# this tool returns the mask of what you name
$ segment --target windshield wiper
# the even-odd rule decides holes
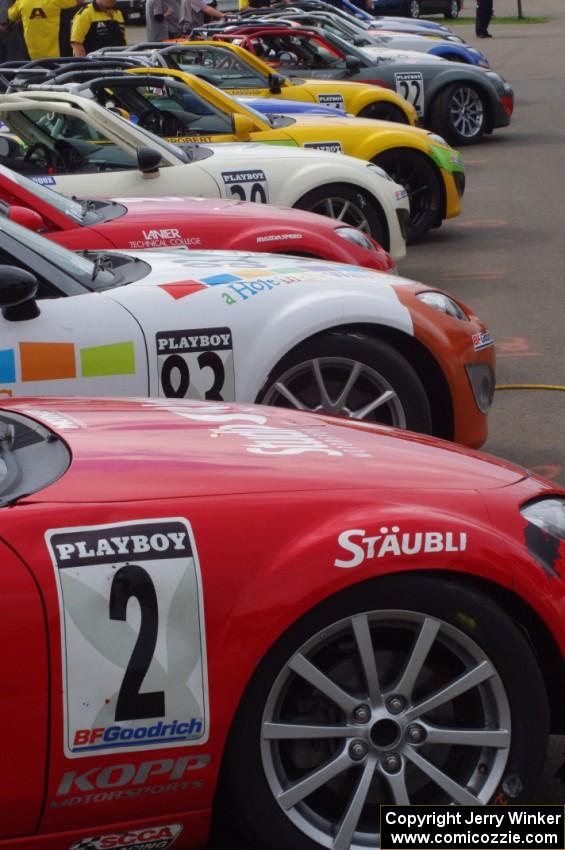
[[[104,254],[100,254],[92,261],[93,267],[91,277],[91,282],[95,281],[96,278],[101,271],[112,271],[112,260],[110,256]]]

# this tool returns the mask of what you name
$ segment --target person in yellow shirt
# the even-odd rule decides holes
[[[56,58],[61,55],[60,43],[59,39],[60,35],[61,13],[62,9],[69,9],[77,6],[82,0],[17,0],[8,8],[8,18],[11,23],[22,21],[24,38],[30,59]]]
[[[71,30],[71,44],[74,56],[83,56],[95,50],[105,47],[114,47],[126,45],[124,20],[120,10],[115,9],[116,0],[92,0],[92,2],[82,7],[74,17]]]

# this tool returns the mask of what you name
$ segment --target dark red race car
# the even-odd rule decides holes
[[[290,850],[359,850],[379,847],[379,802],[463,805],[533,801],[550,729],[564,732],[565,580],[565,492],[515,466],[434,439],[367,424],[275,408],[169,399],[150,400],[30,398],[7,403],[0,412],[0,637],[2,652],[0,779],[0,850],[186,850],[203,847],[213,824],[213,846]]]
[[[369,236],[337,220],[304,211],[227,199],[172,197],[150,198],[123,198],[111,200],[91,200],[71,199],[0,165],[0,211],[10,218],[72,250],[182,248],[243,250],[308,256],[362,266],[379,271],[395,270],[394,261],[388,253]]]

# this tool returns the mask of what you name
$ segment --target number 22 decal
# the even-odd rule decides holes
[[[398,93],[414,106],[418,115],[423,115],[424,109],[424,82],[422,72],[399,72],[395,73],[396,89]]]
[[[208,735],[208,699],[205,633],[200,571],[191,526],[185,518],[165,518],[50,530],[45,537],[55,572],[60,606],[64,712],[64,752],[70,758],[95,754],[204,743]]]

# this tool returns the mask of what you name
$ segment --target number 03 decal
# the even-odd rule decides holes
[[[164,518],[114,524],[57,529],[46,532],[46,541],[55,571],[60,607],[64,710],[64,744],[67,757],[82,757],[102,752],[117,752],[204,743],[208,736],[208,693],[204,618],[200,570],[191,526],[185,518]]]

